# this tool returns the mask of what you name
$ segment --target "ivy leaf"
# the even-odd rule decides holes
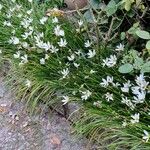
[[[84,14],[84,16],[88,23],[89,22],[90,23],[94,23],[94,18],[95,18],[93,13],[89,10],[87,10]]]
[[[122,39],[120,40],[125,40],[126,36],[125,32],[121,32],[120,38]]]
[[[133,4],[135,0],[123,0],[122,2],[125,4],[124,7],[126,11],[130,11],[132,4],[132,2]]]
[[[133,71],[133,66],[131,64],[127,63],[119,67],[119,72],[122,73],[131,73],[129,72]]]
[[[137,28],[138,26],[139,28],[139,22],[137,22],[133,24],[133,27]]]
[[[148,41],[147,41],[146,45],[146,49],[150,50],[150,40]]]
[[[115,1],[113,0],[111,0],[106,7],[106,12],[108,17],[113,15],[117,10],[117,5]]]
[[[136,32],[137,36],[143,39],[150,39],[150,33],[146,31],[142,30],[137,30]]]
[[[90,0],[90,2],[91,6],[95,9],[100,9],[101,8],[100,5],[100,0]]]
[[[134,66],[134,68],[139,70],[143,67],[142,66],[144,63],[143,59],[139,57],[138,57],[136,58],[135,58],[133,66]]]
[[[141,71],[142,73],[149,72],[150,72],[150,61],[147,62],[142,66]]]

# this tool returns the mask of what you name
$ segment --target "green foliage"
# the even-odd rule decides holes
[[[131,64],[127,63],[119,67],[119,72],[122,73],[129,73],[133,71],[133,66]]]
[[[149,61],[145,63],[144,63],[141,68],[141,72],[145,73],[146,72],[150,72],[150,61]]]
[[[122,0],[122,2],[124,5],[125,10],[128,11],[130,10],[132,5],[135,1],[136,0]]]
[[[101,0],[90,0],[90,5],[95,9],[100,9],[100,4]]]
[[[111,0],[106,7],[106,12],[108,17],[111,16],[116,13],[117,9],[117,3],[113,0]]]
[[[148,42],[147,40],[146,47],[149,51],[150,49],[150,39]]]
[[[37,109],[39,103],[43,103],[45,107],[50,106],[62,105],[69,102],[75,102],[82,106],[78,113],[78,120],[74,121],[74,125],[78,132],[92,138],[97,142],[101,144],[100,148],[115,149],[142,149],[149,150],[150,142],[149,138],[150,128],[149,130],[150,122],[149,116],[150,110],[150,90],[149,81],[150,65],[148,52],[143,48],[149,37],[149,28],[139,20],[132,10],[133,1],[124,1],[121,3],[117,0],[113,0],[106,4],[102,1],[91,0],[91,5],[84,11],[77,10],[79,20],[73,24],[67,17],[67,12],[63,13],[66,15],[58,15],[61,13],[56,9],[50,9],[51,15],[45,19],[45,12],[51,7],[55,7],[56,3],[46,3],[40,4],[36,2],[32,3],[26,3],[26,1],[17,1],[22,7],[17,10],[16,4],[10,1],[2,0],[1,3],[3,6],[0,12],[0,47],[2,51],[2,60],[9,60],[11,67],[10,71],[6,78],[7,83],[19,99],[25,100],[32,113]],[[133,17],[133,18],[128,17],[130,12]],[[149,49],[149,41],[146,47]],[[22,13],[22,17],[17,16]],[[25,34],[29,34],[26,39]],[[123,5],[125,8],[128,12],[125,11]],[[26,23],[28,26],[26,29]]]
[[[122,73],[128,73],[133,72],[133,70],[137,71],[137,70],[143,73],[150,72],[149,67],[150,63],[149,59],[144,60],[143,57],[139,57],[138,53],[136,52],[138,51],[132,50],[126,55],[125,54],[123,61],[121,62],[125,63],[119,67],[119,72]]]
[[[137,30],[136,32],[137,36],[138,36],[143,39],[150,39],[150,33],[146,31],[141,30]]]

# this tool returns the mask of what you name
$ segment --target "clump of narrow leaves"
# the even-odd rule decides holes
[[[63,105],[73,102],[79,103],[82,107],[80,113],[79,120],[75,122],[78,133],[86,134],[100,143],[105,147],[112,149],[149,149],[150,143],[150,101],[149,103],[150,94],[149,71],[143,71],[143,67],[150,59],[142,53],[134,50],[122,41],[114,40],[113,44],[106,44],[106,42],[98,40],[95,35],[91,38],[92,35],[85,29],[86,25],[86,21],[81,19],[75,25],[69,21],[67,19],[63,12],[55,8],[49,9],[49,15],[44,15],[48,8],[47,5],[30,1],[22,3],[21,1],[9,1],[3,0],[0,3],[0,37],[1,59],[6,60],[10,62],[10,72],[7,76],[6,82],[11,85],[12,89],[20,99],[26,100],[28,106],[30,106],[33,112],[40,102],[48,106],[60,103]],[[150,68],[146,66],[145,69]]]

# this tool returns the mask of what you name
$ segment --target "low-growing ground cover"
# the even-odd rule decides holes
[[[101,144],[100,150],[103,147],[110,149],[144,149],[148,150],[150,145],[150,104],[149,100],[150,96],[149,75],[150,70],[149,51],[149,38],[150,40],[149,28],[146,23],[149,16],[149,5],[144,1],[128,3],[124,0],[120,2],[112,0],[107,4],[99,1],[91,1],[89,7],[84,10],[84,15],[79,9],[75,10],[78,14],[76,23],[71,21],[67,16],[67,12],[59,11],[56,7],[56,3],[39,3],[32,1],[9,1],[3,0],[0,4],[0,38],[1,58],[2,62],[6,60],[10,62],[10,72],[7,76],[6,81],[19,98],[25,99],[27,104],[33,113],[35,107],[41,102],[48,106],[60,103],[65,105],[74,101],[82,106],[80,112],[79,120],[74,122],[75,127],[79,133],[87,135]],[[146,16],[141,19],[135,17],[142,15]],[[130,25],[127,28],[126,24]]]

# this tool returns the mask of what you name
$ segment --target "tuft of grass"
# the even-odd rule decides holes
[[[2,0],[1,3],[3,7],[0,13],[0,47],[2,51],[1,57],[3,61],[9,61],[10,67],[9,73],[6,77],[6,83],[16,95],[17,99],[24,100],[33,114],[39,103],[43,103],[45,107],[60,104],[65,96],[68,96],[70,102],[74,101],[82,106],[80,113],[79,119],[74,122],[75,129],[79,133],[88,136],[100,144],[100,148],[107,148],[111,150],[116,149],[142,149],[149,150],[150,143],[149,139],[146,143],[143,139],[143,130],[150,131],[149,126],[150,119],[148,114],[150,110],[149,93],[147,93],[144,103],[139,104],[133,109],[121,102],[123,95],[128,97],[129,99],[133,99],[133,94],[131,90],[125,94],[122,92],[121,88],[129,79],[133,85],[136,85],[135,77],[140,75],[140,72],[136,71],[129,74],[122,75],[118,70],[124,55],[128,53],[128,49],[125,48],[124,52],[116,52],[111,44],[106,46],[102,41],[91,41],[87,35],[88,33],[78,26],[67,20],[66,16],[57,16],[59,23],[53,23],[54,16],[50,16],[47,21],[43,24],[40,23],[40,19],[44,17],[47,9],[51,7],[55,7],[59,3],[44,3],[40,4],[36,2],[30,3],[19,0],[15,4],[11,1]],[[47,51],[37,45],[37,40],[39,33],[44,35],[38,39],[43,45],[48,42],[59,49],[56,53],[51,52],[51,47]],[[114,67],[102,66],[104,59],[109,57],[110,55],[118,57]],[[99,84],[108,76],[113,77],[113,81],[109,81],[110,86],[103,87]],[[65,35],[57,36],[53,33],[57,25],[64,31]],[[140,119],[134,124],[131,123],[132,115],[136,113],[140,113]],[[24,20],[33,19],[28,27],[24,28],[20,23]],[[14,44],[9,42],[12,37],[16,36],[20,40],[18,44]],[[61,38],[67,40],[67,46],[61,47],[58,43]],[[107,92],[113,94],[113,100],[108,101],[105,95]],[[19,65],[22,59],[26,54],[29,60],[25,63]],[[32,30],[33,27],[32,33],[27,38],[23,38],[23,34]],[[10,21],[13,26],[8,26],[4,25],[4,21]],[[88,40],[93,43],[88,47],[84,46]],[[149,74],[148,72],[143,80],[146,82],[149,78]],[[26,48],[21,44],[26,41],[29,46]],[[123,121],[127,122],[126,128],[121,125]],[[20,9],[11,10],[16,8],[16,4],[21,5]],[[76,57],[72,60],[67,59],[72,55]],[[18,58],[14,58],[14,54],[16,56],[18,51],[20,52]],[[42,57],[45,61],[42,65],[40,61]],[[66,72],[67,68],[69,73],[65,75],[61,72]],[[18,18],[17,14],[22,14],[22,18]],[[49,55],[49,59],[45,59],[45,54]],[[51,11],[59,11],[55,9],[51,9]],[[7,14],[7,13],[11,12],[11,17]],[[92,52],[96,54],[90,57]],[[149,91],[146,87],[145,92]],[[80,66],[75,66],[75,63]],[[116,86],[116,83],[121,84]],[[94,106],[95,103],[100,102]]]

